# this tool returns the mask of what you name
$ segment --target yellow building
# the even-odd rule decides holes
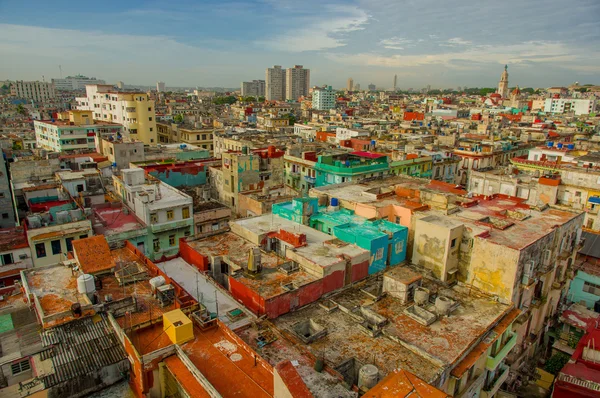
[[[155,102],[151,100],[148,94],[144,92],[122,92],[114,91],[113,85],[86,85],[86,97],[80,97],[76,98],[79,110],[93,111],[93,120],[105,121],[122,124],[124,127],[124,135],[132,140],[138,140],[150,145],[156,145],[158,142],[155,115]]]

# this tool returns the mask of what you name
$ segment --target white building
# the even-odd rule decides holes
[[[305,140],[308,141],[312,141],[316,140],[316,136],[317,128],[314,126],[295,123],[294,126],[294,134],[301,137]]]
[[[583,99],[561,98],[549,98],[545,100],[544,108],[544,112],[556,114],[574,112],[575,115],[586,115],[595,112],[596,108],[596,103],[595,99]]]
[[[52,100],[56,98],[56,95],[54,87],[52,83],[36,81],[16,81],[11,83],[11,95],[15,97],[42,102]]]
[[[296,100],[303,96],[308,96],[310,85],[310,69],[304,69],[302,65],[296,65],[292,68],[288,68],[285,73],[285,94],[285,100]]]
[[[313,89],[312,98],[312,108],[318,110],[327,110],[334,109],[336,104],[336,93],[331,86],[327,86],[329,87],[315,88]]]
[[[265,80],[254,80],[249,82],[242,82],[241,87],[241,95],[245,97],[248,96],[257,97],[265,96],[265,88],[266,84]]]
[[[65,91],[84,90],[86,85],[91,84],[105,84],[104,80],[93,78],[95,77],[90,78],[85,76],[79,75],[74,76],[69,76],[65,78],[56,79],[52,79],[52,83],[57,91],[58,90]]]
[[[346,128],[342,128],[338,127],[337,129],[336,127],[336,136],[335,140],[337,144],[341,141],[350,139],[352,138],[367,137],[371,136],[369,132],[365,130],[354,130]]]
[[[279,65],[276,65],[272,68],[268,68],[266,71],[265,90],[266,100],[273,101],[283,101],[286,97],[286,70]]]
[[[157,145],[157,132],[155,116],[155,102],[149,98],[148,94],[144,92],[119,92],[114,90],[112,85],[88,85],[86,88],[86,97],[80,97],[76,98],[79,110],[89,110],[93,112],[92,119],[99,121],[105,121],[122,124],[124,127],[123,135],[133,140],[138,140],[150,145]]]
[[[350,76],[347,81],[347,91],[353,91],[354,87],[354,82],[352,78]]]
[[[165,92],[166,87],[165,82],[162,82],[160,81],[156,83],[156,88],[157,92]]]

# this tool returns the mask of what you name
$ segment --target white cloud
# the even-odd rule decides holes
[[[448,39],[447,41],[439,44],[440,46],[449,47],[467,46],[472,44],[472,42],[471,41],[465,40],[459,37],[455,37],[455,38]]]
[[[524,42],[519,44],[498,46],[487,45],[473,46],[457,52],[447,52],[436,54],[402,55],[384,55],[376,53],[344,54],[327,54],[328,58],[344,64],[363,66],[392,67],[418,67],[428,65],[437,65],[452,69],[480,69],[483,64],[521,64],[526,65],[542,63],[555,63],[564,68],[583,71],[600,70],[600,68],[592,65],[584,67],[582,63],[591,63],[594,59],[598,60],[600,55],[574,49],[562,43],[554,42]]]
[[[385,48],[389,49],[402,50],[406,48],[414,47],[414,41],[409,39],[398,37],[391,37],[393,38],[384,39],[380,40],[379,44]]]
[[[348,33],[364,29],[369,20],[369,16],[364,10],[354,7],[328,6],[323,16],[312,16],[310,19],[298,21],[305,24],[298,28],[292,29],[282,34],[273,33],[272,37],[254,42],[259,46],[265,46],[271,50],[291,52],[317,51],[335,48],[345,46],[344,36]]]

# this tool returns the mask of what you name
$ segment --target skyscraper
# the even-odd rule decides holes
[[[265,95],[265,84],[266,84],[265,80],[255,80],[248,82],[242,82],[241,87],[241,95],[244,96],[260,97]]]
[[[286,91],[285,99],[290,100],[296,100],[302,96],[308,96],[310,85],[310,69],[304,69],[302,65],[296,65],[292,68],[288,68],[285,72],[285,93]]]
[[[397,76],[395,73],[393,81],[393,91],[396,91],[397,89]]]
[[[336,98],[336,93],[330,85],[325,87],[314,87],[312,95],[312,108],[318,110],[329,110],[335,108]]]
[[[164,92],[166,87],[164,82],[163,82],[160,81],[156,83],[156,86],[157,92]]]
[[[376,85],[371,83],[371,84],[368,85],[368,90],[371,91],[375,91],[376,89]]]
[[[499,81],[497,93],[501,95],[502,98],[508,98],[508,93],[509,89],[508,84],[509,84],[508,79],[507,65],[506,64],[503,72],[501,76],[500,83]]]
[[[354,82],[352,78],[350,78],[352,77],[348,78],[347,83],[347,91],[352,91],[354,87]]]
[[[266,71],[265,90],[266,100],[275,101],[283,101],[286,97],[286,70],[279,65],[276,65],[272,68],[268,68]]]

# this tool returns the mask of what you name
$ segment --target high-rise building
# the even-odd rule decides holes
[[[354,82],[352,78],[350,76],[347,81],[347,91],[353,91],[354,86]]]
[[[118,89],[124,89],[125,85],[126,84],[122,81],[118,81],[115,85]]]
[[[335,108],[336,98],[336,93],[330,85],[325,87],[317,87],[313,88],[312,97],[312,108],[318,110],[329,110]]]
[[[509,90],[508,83],[509,85],[508,78],[507,66],[506,64],[500,80],[498,87],[497,93],[501,95],[502,98],[508,98],[508,94]]]
[[[356,83],[354,87],[354,91],[360,91],[360,84],[358,83]]]
[[[279,65],[276,65],[272,68],[267,68],[266,72],[265,89],[265,95],[267,100],[274,101],[281,101],[285,100],[286,96],[286,70]]]
[[[78,109],[91,111],[93,120],[117,123],[124,125],[123,135],[137,141],[141,141],[149,145],[157,145],[157,132],[155,116],[155,102],[151,100],[146,92],[121,92],[115,91],[112,85],[86,85],[86,97],[80,97],[76,98]]]
[[[397,76],[395,73],[393,81],[393,91],[396,91],[397,89]]]
[[[55,90],[52,83],[36,81],[16,81],[11,84],[11,95],[23,99],[33,100],[39,102],[47,101],[56,98]]]
[[[288,68],[285,73],[285,82],[286,80],[285,88],[286,94],[285,99],[290,100],[296,100],[303,96],[308,96],[310,84],[310,69],[304,69],[302,65],[296,65],[292,68]]]
[[[166,87],[165,82],[162,82],[160,81],[156,83],[156,88],[157,92],[165,92]]]
[[[68,76],[65,78],[56,79],[52,79],[52,83],[55,89],[65,91],[84,90],[86,85],[91,84],[105,84],[104,80],[93,78],[95,77],[90,78],[82,75],[77,75],[75,76]]]
[[[375,91],[376,89],[376,85],[371,83],[371,84],[368,85],[368,90],[371,91]]]
[[[248,82],[242,82],[241,87],[241,95],[244,96],[260,97],[265,96],[265,88],[266,84],[265,80],[255,80]]]

